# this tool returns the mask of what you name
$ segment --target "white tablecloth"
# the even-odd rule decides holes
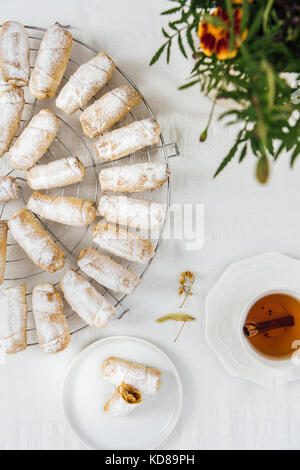
[[[161,10],[171,6],[166,0],[26,0],[13,0],[1,3],[1,21],[15,19],[30,25],[48,26],[56,21],[71,25],[74,36],[108,52],[138,85],[151,104],[163,129],[167,141],[177,141],[181,151],[181,158],[170,161],[172,173],[172,203],[201,203],[205,205],[205,244],[199,251],[186,251],[184,240],[164,241],[141,286],[127,301],[131,311],[122,321],[112,323],[104,332],[87,329],[75,335],[68,350],[56,357],[46,357],[36,348],[29,348],[25,353],[9,358],[8,365],[0,366],[0,449],[82,449],[81,445],[68,428],[64,420],[60,401],[62,379],[67,366],[75,355],[97,338],[116,334],[135,335],[153,342],[164,350],[177,365],[184,385],[184,404],[182,416],[175,430],[162,447],[168,449],[207,449],[272,448],[297,449],[300,445],[300,418],[299,383],[290,384],[285,390],[271,391],[229,376],[205,342],[203,325],[205,297],[226,266],[236,260],[266,251],[275,250],[298,257],[300,253],[299,237],[300,233],[299,162],[293,172],[289,170],[287,160],[282,156],[276,165],[270,184],[262,188],[254,181],[254,159],[249,156],[243,164],[232,163],[227,170],[214,181],[211,176],[233,141],[234,134],[215,120],[207,143],[199,144],[198,138],[205,125],[211,103],[199,94],[197,88],[184,91],[177,91],[191,68],[191,64],[175,52],[169,67],[162,61],[152,68],[148,67],[149,60],[162,41],[160,29],[165,18],[158,16]],[[197,322],[186,325],[178,342],[172,343],[179,326],[172,323],[156,324],[155,317],[174,311],[178,304],[177,287],[180,272],[187,269],[194,271],[197,277],[196,293],[189,301],[185,310],[197,317]]]

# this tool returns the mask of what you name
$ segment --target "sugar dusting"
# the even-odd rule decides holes
[[[58,24],[55,24],[48,29],[43,38],[30,81],[29,85],[31,93],[38,98],[46,97],[50,97],[54,95],[60,83],[67,65],[71,50],[72,38],[71,33]]]
[[[1,90],[3,90],[0,94],[0,157],[8,150],[18,128],[21,118],[25,102],[24,99],[24,93],[22,89],[8,87]]]
[[[117,166],[103,169],[100,173],[99,178],[102,191],[123,192],[134,192],[158,189],[167,181],[169,172],[166,164],[148,162],[144,163],[139,163],[132,165]]]
[[[93,230],[93,240],[99,247],[128,260],[134,262],[139,262],[145,264],[147,264],[154,255],[155,251],[151,242],[138,236],[137,234],[125,229],[121,229],[115,225],[109,223],[106,221],[97,223]]]
[[[3,93],[1,92],[9,89],[13,89],[13,86],[4,80],[3,75],[1,70],[1,66],[0,69],[0,93]]]
[[[106,130],[131,111],[133,107],[140,103],[143,97],[132,87],[128,85],[124,85],[110,91],[103,96],[93,104],[91,105],[81,114],[80,119],[85,134],[92,138],[95,137]]]
[[[85,173],[84,166],[77,157],[70,157],[57,160],[44,165],[39,165],[32,168],[27,172],[27,180],[30,187],[35,190],[48,189],[60,187],[76,183],[82,181]]]
[[[13,214],[8,222],[9,228],[11,233],[14,238],[36,265],[49,272],[54,272],[60,269],[64,266],[64,253],[54,242],[28,210],[24,209]]]
[[[0,176],[0,202],[5,201],[14,200],[18,198],[19,194],[19,187],[15,179],[9,176]]]
[[[140,281],[136,274],[130,271],[126,268],[113,260],[108,256],[103,254],[96,250],[90,248],[81,252],[78,262],[78,265],[82,271],[102,285],[117,292],[120,292],[125,294],[129,294],[139,285]]]
[[[5,351],[8,353],[18,352],[26,349],[27,345],[26,329],[27,325],[27,311],[28,309],[26,301],[26,284],[3,289],[0,295],[0,305],[1,309],[0,322],[0,339],[4,342]]]
[[[98,328],[102,328],[106,326],[109,320],[115,313],[115,307],[108,302],[84,277],[72,270],[68,270],[61,281],[60,286],[68,303],[75,312],[87,323],[91,326]]]
[[[119,159],[126,156],[147,146],[156,144],[158,140],[161,131],[159,125],[155,122],[148,118],[140,121],[136,121],[127,126],[120,128],[114,130],[101,136],[100,137],[95,144],[95,147],[99,158],[107,161]]]
[[[63,224],[80,227],[86,226],[94,222],[96,214],[96,209],[92,201],[84,200],[79,198],[64,196],[55,196],[43,194],[44,193],[34,192],[30,197],[27,204],[27,208],[36,214],[47,219],[55,221]]]
[[[0,45],[1,63],[3,75],[5,77],[6,81],[15,86],[24,86],[28,84],[30,71],[29,54],[29,39],[25,28],[21,23],[14,21],[8,21],[2,25],[0,39]]]
[[[143,230],[149,230],[154,231],[158,229],[165,219],[166,209],[163,204],[155,203],[149,201],[130,198],[122,195],[107,195],[103,194],[100,199],[98,209],[99,213],[109,221],[117,224],[126,225]]]
[[[107,82],[110,78],[115,67],[115,65],[111,58],[103,52],[101,52],[86,63],[81,65],[77,70],[70,78],[68,82],[61,91],[56,101],[56,105],[67,113],[73,114],[75,112],[80,108],[85,106],[90,100]]]
[[[0,284],[2,284],[4,280],[5,271],[6,267],[7,247],[7,238],[8,226],[6,221],[0,220]]]
[[[111,382],[117,386],[123,382],[136,388],[144,395],[155,394],[160,387],[161,372],[154,368],[148,367],[142,364],[130,362],[116,357],[110,357],[103,362],[102,373],[103,378]]]
[[[32,296],[33,310],[39,343],[45,353],[56,353],[65,349],[70,342],[70,334],[66,318],[63,312],[63,302],[61,296],[51,284],[45,283],[34,287]]]
[[[59,126],[59,122],[56,116],[49,110],[45,109],[40,111],[29,123],[20,136],[15,142],[8,155],[8,157],[12,166],[17,169],[28,170],[33,167],[36,162],[42,157],[53,141],[58,131]]]

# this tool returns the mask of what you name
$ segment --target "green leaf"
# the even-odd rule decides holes
[[[267,33],[268,31],[268,22],[269,16],[272,6],[274,2],[274,0],[268,0],[268,2],[265,10],[263,16],[263,25],[264,33]]]
[[[289,151],[294,147],[295,143],[297,143],[299,135],[299,132],[297,127],[291,127],[293,128],[289,128],[289,131],[285,138],[286,150]]]
[[[251,24],[251,26],[249,29],[247,37],[247,42],[249,42],[257,33],[260,28],[261,28],[263,19],[264,10],[263,6],[256,14]]]
[[[199,69],[202,65],[204,68],[205,64],[204,61],[206,60],[206,56],[204,54],[200,53],[201,54],[201,58],[200,59],[196,61],[196,63],[191,72],[192,73]]]
[[[247,143],[246,143],[243,148],[240,155],[239,159],[239,163],[241,163],[243,161],[247,154]]]
[[[260,154],[259,143],[259,139],[256,137],[252,137],[254,136],[250,137],[250,143],[252,150],[255,155],[259,155]]]
[[[175,13],[181,10],[182,7],[180,6],[178,7],[177,7],[163,11],[162,13],[161,11],[161,15],[170,15]]]
[[[183,85],[178,88],[178,90],[182,90],[190,87],[196,84],[197,83],[199,83],[199,79],[195,80],[186,84]]]
[[[214,175],[214,178],[224,169],[233,158],[237,152],[239,143],[235,143],[227,155],[223,160],[217,170]]]
[[[192,31],[193,28],[192,27],[188,27],[186,33],[187,41],[190,47],[193,52],[195,51],[194,43],[191,31]]]
[[[232,0],[225,0],[226,8],[226,10],[228,14],[230,21],[230,22],[233,27],[234,23],[234,14],[233,9]]]
[[[168,25],[172,30],[177,31],[178,31],[177,27],[176,26],[173,22],[169,22]]]
[[[268,138],[266,142],[266,146],[270,154],[270,155],[274,157],[275,156],[275,152],[272,139],[270,138]]]
[[[170,61],[171,48],[171,44],[172,44],[170,40],[167,48],[167,54],[166,59],[168,65]]]
[[[231,1],[232,0],[225,0],[226,8],[226,10],[228,14],[230,22],[230,36],[229,47],[230,51],[233,51],[235,42],[234,22],[234,14],[233,7]]]
[[[162,28],[162,32],[165,37],[169,39],[170,37],[170,35],[166,32],[164,28]]]
[[[152,58],[149,65],[151,66],[158,61],[158,60],[162,54],[167,44],[168,43],[166,43],[162,45],[157,51]]]
[[[294,150],[291,157],[290,166],[293,168],[295,162],[300,153],[300,145],[297,145]]]
[[[178,35],[178,44],[181,51],[185,58],[187,59],[188,57],[183,44],[182,38],[180,32]]]
[[[180,314],[174,313],[172,314],[168,314],[157,319],[156,318],[156,322],[161,323],[171,320],[183,322],[190,321],[194,321],[197,319],[187,314]]]
[[[221,114],[218,118],[218,120],[222,120],[227,117],[232,116],[236,116],[236,118],[239,114],[240,113],[236,110],[228,110],[230,111],[226,111]]]
[[[282,152],[285,148],[285,142],[282,142],[277,151],[275,154],[274,159],[277,160],[277,159]]]
[[[246,28],[247,28],[249,16],[249,1],[247,0],[243,0],[243,7],[242,5],[243,11],[242,15],[241,28],[241,36]]]

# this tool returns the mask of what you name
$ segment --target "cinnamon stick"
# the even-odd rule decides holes
[[[248,337],[252,337],[261,334],[265,333],[272,330],[286,327],[290,327],[295,325],[295,321],[294,316],[289,315],[283,317],[266,321],[258,322],[246,323],[243,328],[244,334]]]

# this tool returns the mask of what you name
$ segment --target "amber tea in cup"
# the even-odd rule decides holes
[[[251,306],[246,317],[243,328],[244,334],[253,348],[259,353],[270,359],[277,360],[289,359],[295,351],[300,345],[300,302],[297,298],[287,294],[281,293],[272,293],[262,297]]]

